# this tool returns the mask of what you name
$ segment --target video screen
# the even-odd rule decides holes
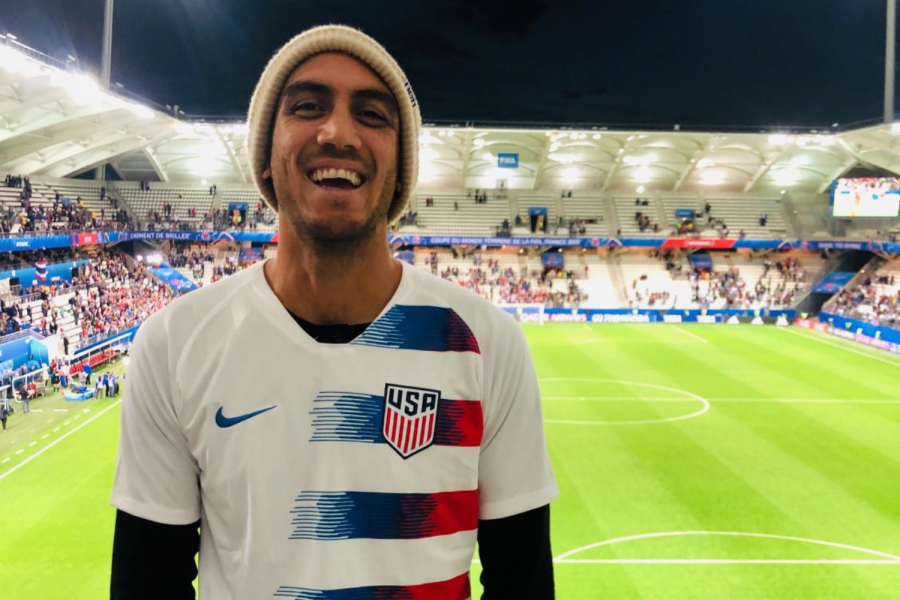
[[[883,178],[871,177],[867,178],[839,179],[834,190],[833,205],[833,216],[854,218],[859,217],[897,217],[900,212],[900,178]]]

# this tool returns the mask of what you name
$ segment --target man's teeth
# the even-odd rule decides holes
[[[344,179],[350,182],[355,187],[359,187],[362,182],[362,178],[358,173],[343,169],[319,169],[312,172],[310,177],[313,181],[318,183],[325,179]]]

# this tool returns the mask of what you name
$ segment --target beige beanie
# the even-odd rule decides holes
[[[310,29],[294,37],[275,54],[266,67],[258,83],[251,100],[248,118],[248,152],[253,179],[262,196],[273,210],[278,211],[278,202],[271,178],[263,179],[262,172],[269,167],[276,108],[287,79],[300,63],[314,55],[326,52],[340,52],[358,59],[378,74],[395,98],[399,109],[400,122],[398,168],[399,191],[396,191],[388,214],[388,223],[395,221],[406,207],[418,177],[418,141],[421,124],[421,116],[415,95],[401,68],[389,53],[374,39],[352,27],[328,25]]]

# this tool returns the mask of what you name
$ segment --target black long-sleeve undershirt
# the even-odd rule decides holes
[[[115,527],[110,600],[195,600],[196,596],[192,583],[197,575],[195,557],[199,550],[199,522],[188,525],[166,525],[136,517],[118,510]],[[550,508],[546,506],[505,518],[479,521],[478,540],[482,573],[480,579],[484,590],[481,600],[554,600],[554,584],[550,537]]]

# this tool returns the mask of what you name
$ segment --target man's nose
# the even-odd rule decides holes
[[[322,124],[317,137],[317,142],[321,145],[329,144],[335,146],[339,149],[352,148],[356,150],[360,149],[362,145],[358,130],[358,124],[348,109],[335,109],[331,113],[328,119]]]

